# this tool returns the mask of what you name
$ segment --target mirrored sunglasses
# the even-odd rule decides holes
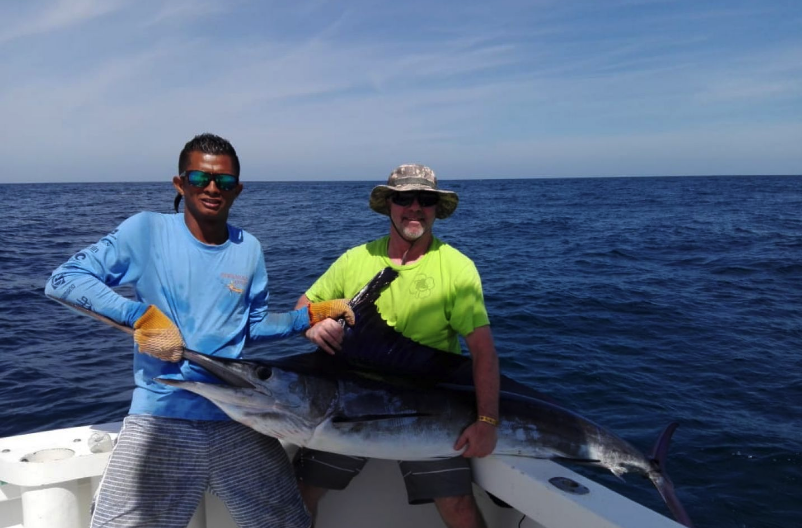
[[[213,180],[218,189],[224,191],[229,191],[235,189],[239,182],[238,176],[230,174],[218,173],[212,173],[199,170],[189,170],[182,173],[180,176],[186,178],[187,182],[191,185],[198,188],[205,188]]]

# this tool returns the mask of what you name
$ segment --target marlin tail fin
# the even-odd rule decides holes
[[[691,520],[676,494],[673,484],[665,471],[667,454],[673,432],[678,428],[678,423],[672,421],[664,430],[660,435],[654,445],[648,457],[652,465],[652,469],[648,474],[648,476],[660,494],[669,509],[678,522],[690,528],[694,526]]]

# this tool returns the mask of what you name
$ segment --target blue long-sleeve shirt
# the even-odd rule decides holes
[[[183,214],[163,214],[144,212],[128,218],[115,230],[95,244],[79,252],[54,271],[45,288],[47,296],[90,310],[126,326],[132,326],[151,304],[155,305],[177,325],[188,348],[209,355],[239,359],[246,340],[274,339],[296,334],[310,326],[305,308],[286,313],[268,313],[268,280],[261,246],[257,239],[245,231],[229,225],[229,240],[220,245],[207,245],[197,240],[186,226]],[[218,382],[201,368],[187,362],[169,363],[138,352],[134,343],[134,370],[135,384],[130,413],[203,420],[222,420],[229,419],[216,406],[201,396],[154,382],[155,377]],[[133,285],[136,299],[126,299],[111,288],[125,284]]]

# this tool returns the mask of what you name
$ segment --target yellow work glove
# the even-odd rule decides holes
[[[185,344],[178,328],[167,316],[154,305],[150,305],[145,312],[134,324],[134,339],[139,346],[139,351],[165,361],[174,362],[181,360]]]
[[[337,319],[341,317],[345,319],[346,323],[351,327],[355,322],[355,317],[353,311],[349,305],[347,299],[339,299],[308,304],[308,310],[310,327],[318,323],[327,318]]]

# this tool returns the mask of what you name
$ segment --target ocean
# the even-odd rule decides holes
[[[460,204],[453,217],[435,223],[435,234],[472,258],[480,272],[503,373],[554,397],[647,451],[668,422],[679,421],[666,467],[688,512],[700,528],[788,528],[802,525],[802,177],[720,177],[703,177],[449,180],[440,185],[459,192]],[[162,183],[104,183],[0,185],[7,203],[0,229],[0,360],[0,437],[57,428],[121,420],[127,411],[132,384],[131,337],[46,299],[42,290],[51,271],[79,250],[99,240],[125,218],[141,210],[171,212],[174,193],[168,180]],[[273,311],[291,310],[298,296],[347,248],[388,233],[388,220],[370,211],[366,200],[375,182],[247,182],[229,220],[256,235],[264,245]],[[600,469],[578,468],[580,472],[665,515],[665,505],[647,480],[628,474],[625,483]],[[247,349],[251,358],[311,351],[309,343],[298,337]]]

